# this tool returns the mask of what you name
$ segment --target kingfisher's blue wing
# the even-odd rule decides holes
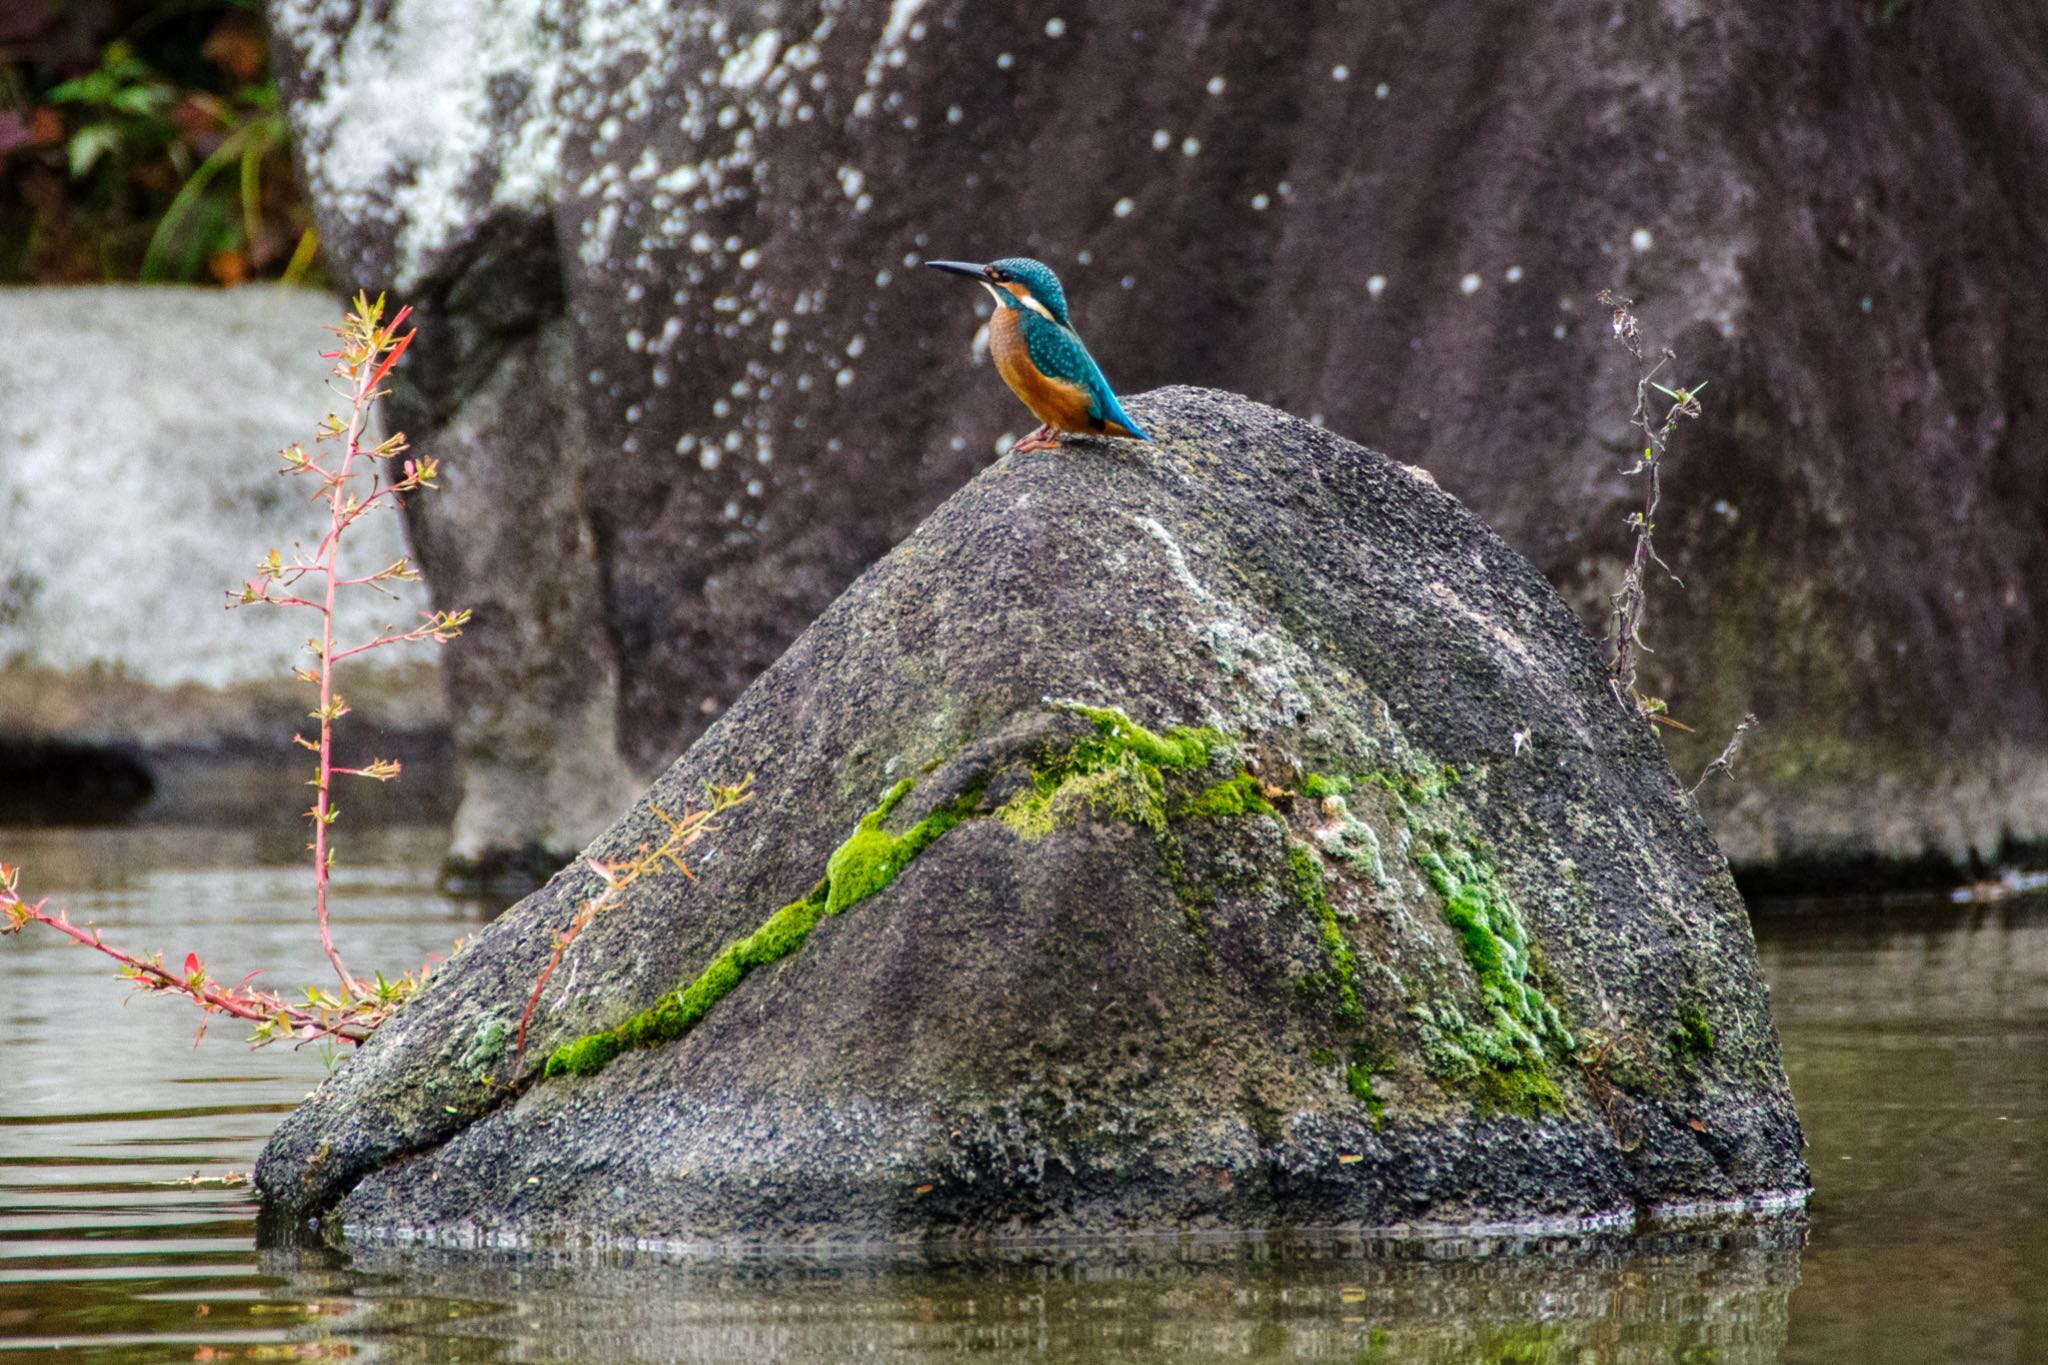
[[[1089,393],[1092,417],[1118,423],[1142,441],[1151,439],[1126,413],[1094,360],[1075,332],[1027,311],[1021,320],[1030,362],[1049,377],[1076,385]]]

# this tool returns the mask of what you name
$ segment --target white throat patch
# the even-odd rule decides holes
[[[977,281],[987,290],[1000,307],[1007,304],[1028,309],[1057,324],[1057,320],[1046,306],[1026,291],[997,286],[985,280]]]
[[[1031,310],[1050,321],[1057,322],[1048,308],[1037,299],[1027,293],[1016,297],[1020,305]]]

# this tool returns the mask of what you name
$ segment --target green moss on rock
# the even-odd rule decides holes
[[[1366,1106],[1376,1127],[1384,1120],[1386,1104],[1384,1098],[1377,1093],[1373,1080],[1374,1074],[1371,1070],[1355,1063],[1346,1066],[1346,1078],[1347,1088],[1354,1098]]]
[[[1419,807],[1438,801],[1462,782],[1461,774],[1454,765],[1445,764],[1433,766],[1414,765],[1398,769],[1372,772],[1361,776],[1360,781],[1379,787],[1393,794],[1410,806]]]
[[[1229,738],[1214,728],[1175,726],[1163,736],[1153,733],[1118,710],[1070,703],[1063,707],[1093,722],[1106,742],[1161,768],[1196,769],[1206,766],[1213,754],[1231,747]]]
[[[1483,1068],[1472,1086],[1481,1110],[1492,1113],[1505,1113],[1533,1119],[1547,1112],[1554,1113],[1563,1108],[1563,1098],[1553,1078],[1544,1070],[1517,1067],[1513,1068]]]
[[[1215,784],[1199,793],[1186,808],[1186,815],[1199,818],[1215,818],[1254,815],[1273,815],[1276,811],[1265,795],[1259,780],[1248,771],[1235,777]]]
[[[548,1059],[545,1075],[594,1074],[626,1049],[652,1046],[679,1038],[689,1031],[755,967],[771,963],[796,951],[827,910],[827,883],[809,897],[779,909],[750,934],[726,946],[699,975],[650,1007],[610,1030],[585,1037],[559,1047]]]
[[[557,1048],[547,1061],[546,1074],[550,1076],[565,1074],[589,1075],[598,1072],[622,1051],[623,1047],[611,1033],[601,1033],[587,1036]]]
[[[1063,752],[1034,766],[1030,787],[994,812],[1019,838],[1038,839],[1087,815],[1140,825],[1163,837],[1167,826],[1165,774],[1170,771],[1193,771],[1207,766],[1214,755],[1231,747],[1227,737],[1212,728],[1175,727],[1163,735],[1155,734],[1115,709],[1066,704],[1064,708],[1089,720],[1099,733],[1077,740]]]
[[[979,803],[980,787],[933,812],[901,837],[883,829],[884,822],[916,783],[907,777],[896,785],[877,808],[861,819],[855,833],[830,856],[827,865],[828,894],[825,913],[837,914],[886,887],[923,850],[968,817]]]
[[[1537,985],[1528,935],[1496,872],[1473,841],[1437,832],[1417,835],[1410,852],[1440,899],[1445,920],[1458,933],[1462,954],[1477,980],[1483,1017],[1471,1021],[1452,1004],[1420,1012],[1429,1035],[1425,1050],[1432,1071],[1445,1080],[1470,1086],[1485,1106],[1528,1115],[1562,1104],[1548,1068],[1551,1057],[1545,1042],[1568,1052],[1576,1045],[1561,1016]]]
[[[1693,1004],[1681,1009],[1671,1036],[1671,1048],[1674,1059],[1683,1065],[1712,1053],[1715,1047],[1715,1033],[1700,1006]]]
[[[975,812],[981,798],[979,785],[933,812],[901,837],[887,832],[883,823],[915,786],[913,778],[897,783],[876,808],[860,818],[856,830],[827,860],[827,876],[804,899],[781,907],[749,934],[725,946],[698,975],[648,1008],[611,1029],[557,1047],[546,1064],[545,1075],[594,1074],[625,1050],[673,1041],[688,1032],[754,968],[775,962],[798,950],[823,916],[838,914],[885,888],[924,849]]]
[[[1328,894],[1320,862],[1308,846],[1291,838],[1288,842],[1288,859],[1297,898],[1314,914],[1329,966],[1326,972],[1313,975],[1303,983],[1312,990],[1326,984],[1334,990],[1337,1002],[1335,1012],[1340,1020],[1351,1021],[1362,1017],[1362,1011],[1356,992],[1356,955],[1344,933]]]
[[[905,861],[904,840],[883,830],[882,823],[914,786],[914,780],[906,777],[892,788],[879,806],[859,820],[856,831],[830,855],[826,868],[829,888],[828,912],[837,913],[886,886],[900,870]]]
[[[999,808],[995,816],[1022,839],[1037,840],[1088,815],[1140,825],[1158,833],[1166,824],[1164,780],[1158,767],[1125,750],[1078,757],[1071,753],[1033,772],[1031,787]]]
[[[1311,772],[1303,777],[1300,790],[1303,796],[1318,800],[1331,796],[1347,794],[1353,789],[1353,782],[1349,777],[1327,775]]]

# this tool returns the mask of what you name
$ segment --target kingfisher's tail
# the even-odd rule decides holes
[[[1106,392],[1103,406],[1105,423],[1112,428],[1121,427],[1121,431],[1114,431],[1110,433],[1142,441],[1151,441],[1149,434],[1133,419],[1127,414],[1113,392]]]

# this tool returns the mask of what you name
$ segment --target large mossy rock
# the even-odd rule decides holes
[[[1645,725],[1620,705],[1575,618],[1533,569],[1425,476],[1266,408],[1205,390],[1173,389],[1133,405],[1158,443],[1098,442],[1001,459],[865,574],[589,852],[614,862],[647,845],[710,784],[752,776],[756,799],[724,816],[694,872],[644,879],[575,941],[546,988],[524,1057],[510,1043],[557,934],[599,886],[581,863],[482,933],[275,1134],[256,1176],[273,1209],[337,1216],[349,1235],[505,1244],[565,1237],[624,1243],[1629,1218],[1648,1208],[1797,1195],[1807,1172],[1745,912],[1717,850]]]

